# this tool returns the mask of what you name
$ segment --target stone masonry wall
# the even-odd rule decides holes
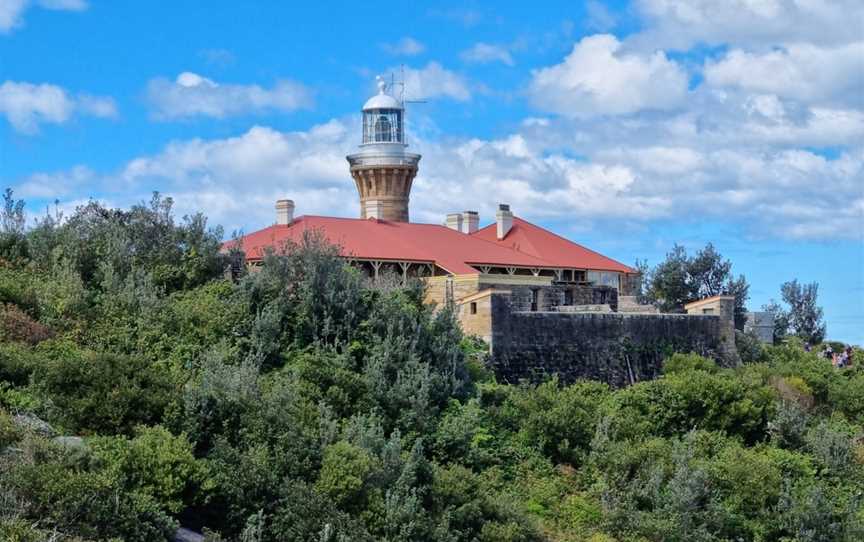
[[[543,287],[510,287],[510,302],[513,311],[530,311],[532,303],[532,290],[537,291],[537,311],[542,312],[557,311],[561,307],[565,307],[566,292],[570,290],[572,298],[570,305],[608,305],[612,311],[616,311],[618,303],[617,289],[606,286],[580,285],[554,285]]]
[[[557,373],[560,380],[567,383],[580,379],[597,379],[617,387],[656,377],[660,374],[663,359],[675,352],[694,352],[717,359],[721,364],[725,364],[721,340],[723,323],[720,316],[709,315],[590,313],[538,312],[521,312],[514,310],[521,304],[517,299],[512,303],[507,295],[492,295],[490,299],[491,317],[491,365],[500,380],[513,383],[523,379],[537,381]]]

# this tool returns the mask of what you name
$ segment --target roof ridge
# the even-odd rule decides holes
[[[596,255],[632,270],[636,270],[628,265],[607,256],[569,239],[552,231],[537,225],[529,221],[517,216],[514,216],[514,221],[518,220],[535,228],[540,229],[564,241],[577,246],[586,251]]]
[[[443,228],[446,228],[447,226],[435,223],[409,222],[394,221],[374,218],[358,218],[335,216],[308,214],[303,215],[300,215],[293,220],[297,221],[301,218],[316,218],[332,220],[340,220],[362,222],[373,220],[379,223],[397,225],[422,226],[431,226]]]
[[[542,263],[545,263],[547,267],[563,268],[562,267],[554,264],[540,257],[533,254],[527,253],[510,246],[503,245],[495,241],[490,240],[474,235],[478,232],[486,228],[482,228],[470,234],[463,234],[470,238],[482,241],[491,245],[499,249],[504,249],[524,255],[537,260]]]

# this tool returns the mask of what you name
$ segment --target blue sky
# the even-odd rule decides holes
[[[784,280],[818,281],[830,337],[864,344],[864,36],[864,4],[851,0],[829,2],[636,0],[629,2],[548,2],[527,8],[525,2],[322,2],[318,3],[186,1],[132,3],[91,0],[0,0],[0,182],[27,200],[31,214],[57,199],[65,210],[92,198],[123,206],[146,199],[153,189],[174,196],[179,214],[201,210],[226,229],[251,231],[273,222],[273,200],[291,196],[299,213],[356,216],[359,207],[344,157],[359,142],[359,107],[373,91],[375,74],[405,73],[407,97],[426,102],[409,106],[410,149],[424,154],[412,197],[412,218],[439,223],[447,212],[476,208],[488,223],[498,202],[509,202],[516,213],[629,264],[638,258],[657,264],[676,241],[695,251],[710,240],[750,282],[752,308],[776,297]]]

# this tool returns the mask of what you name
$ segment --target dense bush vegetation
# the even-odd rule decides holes
[[[757,361],[731,371],[688,353],[669,358],[662,378],[617,391],[595,382],[498,385],[482,366],[482,347],[462,335],[451,314],[423,306],[420,285],[370,284],[314,234],[269,256],[259,272],[226,281],[219,233],[198,216],[175,223],[168,200],[155,197],[151,204],[120,212],[89,203],[67,220],[46,219],[25,233],[16,217],[17,203],[7,201],[0,252],[0,540],[168,540],[179,524],[205,532],[209,540],[272,541],[709,541],[713,540],[816,541],[864,539],[864,372],[859,366],[838,370],[793,344],[767,348],[749,357]]]

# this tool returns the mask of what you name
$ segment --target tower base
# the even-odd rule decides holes
[[[412,184],[418,169],[416,164],[403,164],[352,165],[350,170],[360,196],[361,209],[360,216],[365,219],[370,218],[399,222],[409,222],[409,197]]]

